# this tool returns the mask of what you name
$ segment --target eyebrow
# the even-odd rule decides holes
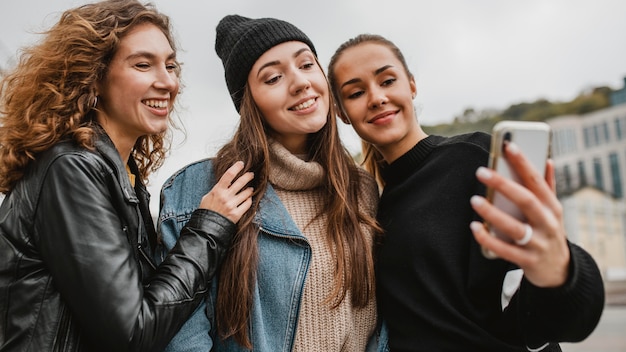
[[[131,54],[127,56],[126,60],[132,60],[132,59],[144,57],[150,59],[154,59],[158,56],[153,53],[145,51],[140,51]],[[176,54],[177,53],[173,52],[167,57],[167,60],[176,59]]]
[[[257,73],[257,77],[258,77],[262,70],[266,68],[267,67],[278,65],[280,64],[280,60],[276,60],[265,63],[259,69]],[[311,52],[311,50],[307,47],[303,47],[295,52],[293,55],[293,58],[297,58],[300,55],[305,52]]]
[[[373,71],[374,75],[375,76],[376,76],[390,68],[395,67],[392,65],[385,65]],[[342,84],[340,88],[343,88],[348,85],[356,83],[362,82],[362,79],[358,78],[355,78],[351,79]]]

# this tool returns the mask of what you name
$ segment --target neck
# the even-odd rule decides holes
[[[428,136],[422,129],[420,125],[416,124],[417,125],[408,132],[400,141],[382,146],[375,146],[379,151],[387,163],[390,164],[406,153],[414,147],[415,145]]]
[[[123,132],[118,129],[114,128],[114,126],[106,123],[106,119],[99,119],[98,121],[113,143],[121,158],[124,163],[127,163],[128,160],[136,142],[139,136],[135,137]]]
[[[132,150],[134,146],[135,142],[127,139],[121,138],[115,138],[117,137],[110,134],[109,135],[111,139],[122,160],[126,164],[130,157]],[[108,134],[108,130],[107,133]]]
[[[305,134],[285,135],[281,135],[277,134],[272,137],[292,154],[297,155],[308,155],[307,146],[307,136],[309,136]]]

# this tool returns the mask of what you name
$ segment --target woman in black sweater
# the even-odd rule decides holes
[[[361,35],[341,45],[329,62],[329,79],[344,122],[350,123],[364,141],[366,164],[384,186],[379,207],[378,219],[385,230],[385,237],[377,255],[377,291],[380,309],[388,328],[390,349],[399,351],[561,351],[558,342],[579,341],[587,337],[597,325],[604,305],[604,289],[597,265],[589,254],[566,239],[561,206],[554,193],[554,169],[549,161],[545,179],[528,162],[514,144],[508,144],[505,153],[508,161],[519,175],[524,186],[520,186],[487,169],[490,136],[481,132],[451,137],[429,136],[420,128],[412,103],[416,93],[416,84],[399,49],[391,42],[377,35]],[[524,237],[526,225],[505,215],[484,199],[485,185],[504,193],[523,210],[533,230],[531,240],[523,245],[507,243],[490,236],[482,225],[483,218],[519,242]],[[492,260],[482,257],[481,244],[503,259]]]

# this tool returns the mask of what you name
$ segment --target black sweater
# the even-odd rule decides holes
[[[522,279],[520,287],[504,311],[501,302],[502,284],[507,272],[516,268],[506,261],[485,259],[469,228],[470,221],[480,219],[470,206],[470,197],[475,194],[484,194],[484,187],[475,177],[476,168],[487,164],[490,137],[482,132],[448,138],[432,135],[420,142],[410,151],[381,170],[386,184],[380,201],[378,218],[386,233],[377,255],[377,272],[379,305],[389,330],[391,351],[527,351],[526,346],[537,348],[550,343],[543,351],[561,351],[557,342],[581,341],[592,332],[600,317],[604,303],[604,291],[600,273],[593,259],[582,248],[570,243],[571,261],[568,280],[561,288],[541,289]]]

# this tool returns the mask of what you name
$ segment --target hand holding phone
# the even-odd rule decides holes
[[[509,165],[504,155],[503,150],[505,143],[512,142],[516,144],[533,166],[541,175],[545,174],[545,166],[549,155],[550,141],[550,128],[548,124],[541,122],[513,121],[500,121],[493,128],[490,154],[489,167],[501,175],[514,181],[520,183],[519,178]],[[488,188],[486,198],[495,206],[522,222],[526,222],[526,219],[522,211],[515,204],[498,192],[491,188]],[[491,235],[507,242],[513,243],[513,240],[504,233],[486,223],[486,225]],[[492,259],[498,257],[492,252],[483,247],[482,253],[486,257]]]

